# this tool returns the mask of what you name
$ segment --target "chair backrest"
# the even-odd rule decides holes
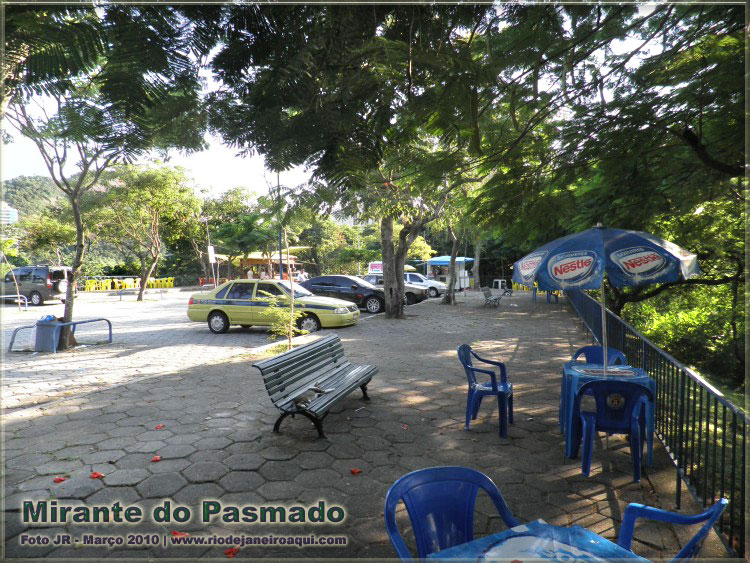
[[[603,364],[604,360],[604,355],[603,346],[585,346],[576,351],[572,359],[575,362],[580,355],[584,356],[586,363],[599,364]],[[607,347],[607,353],[608,365],[627,365],[627,360],[625,356],[620,350],[611,347]]]
[[[728,505],[728,500],[722,498],[706,511],[695,515],[685,515],[635,503],[628,505],[625,510],[617,544],[626,549],[630,550],[631,546],[635,522],[637,518],[643,518],[681,525],[691,525],[703,522],[704,524],[681,550],[673,557],[672,562],[690,559],[698,555],[703,543],[711,528],[718,520]]]
[[[479,289],[482,291],[485,298],[489,298],[493,297],[492,293],[490,288],[486,286],[482,287]]]
[[[474,512],[476,498],[480,488],[486,492],[494,503],[502,519],[508,527],[518,526],[519,522],[512,515],[500,492],[491,479],[479,471],[464,467],[432,467],[411,472],[397,480],[387,492],[384,513],[387,533],[399,557],[407,560],[413,558],[398,529],[396,521],[396,508],[400,501],[404,502],[414,531],[418,557],[423,558],[432,553],[473,540]]]
[[[601,379],[583,384],[577,391],[573,406],[574,417],[580,410],[581,399],[585,394],[593,395],[596,402],[596,425],[598,430],[625,433],[630,431],[632,417],[634,413],[640,418],[643,413],[641,408],[645,401],[653,401],[653,392],[645,386],[634,382],[610,379]]]
[[[473,367],[471,354],[472,348],[467,344],[462,344],[457,349],[458,358],[464,368],[469,384],[473,385],[478,382],[474,373],[470,368]]]

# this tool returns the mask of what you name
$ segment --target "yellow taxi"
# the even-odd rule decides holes
[[[195,293],[189,299],[187,314],[190,320],[198,322],[207,322],[210,330],[218,334],[226,333],[231,325],[238,325],[246,328],[252,326],[268,326],[272,323],[265,313],[274,300],[279,305],[289,306],[291,291],[290,282],[285,280],[229,280],[208,293]],[[355,324],[359,319],[360,313],[356,305],[340,299],[317,296],[294,282],[295,309],[304,314],[298,321],[298,328],[312,333],[322,328],[336,328]]]

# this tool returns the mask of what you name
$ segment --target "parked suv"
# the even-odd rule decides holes
[[[16,293],[16,288],[13,277],[15,275],[19,293],[27,298],[30,303],[36,306],[41,305],[46,301],[52,299],[64,300],[68,285],[72,279],[72,272],[71,268],[63,266],[36,265],[15,268],[12,272],[8,272],[3,279],[3,294],[6,299],[15,299]]]
[[[418,303],[424,300],[428,297],[428,290],[415,284],[409,283],[404,283],[404,297],[406,305],[411,305],[415,303]],[[382,275],[374,274],[369,274],[362,279],[376,286],[383,286],[384,284]],[[406,280],[406,273],[405,275],[405,282]]]
[[[338,298],[356,303],[358,307],[366,309],[369,313],[379,313],[383,311],[385,306],[385,300],[384,291],[361,279],[353,276],[339,275],[326,275],[312,278],[299,284],[316,295]]]

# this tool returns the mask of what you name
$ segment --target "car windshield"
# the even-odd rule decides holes
[[[370,289],[378,289],[373,284],[366,279],[358,279],[357,282],[360,286]],[[373,277],[371,277],[371,279],[376,279]]]
[[[301,297],[312,296],[313,294],[308,290],[295,282],[294,287],[294,298]],[[284,281],[279,281],[279,285],[283,287],[287,294],[291,293],[291,289],[289,281],[283,280]]]
[[[422,275],[418,274],[411,274],[414,276],[419,280],[422,281],[426,281],[424,277]]]

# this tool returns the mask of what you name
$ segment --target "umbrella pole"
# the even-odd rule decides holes
[[[607,334],[606,311],[606,304],[604,282],[604,277],[602,277],[602,282],[600,287],[601,315],[601,321],[602,325],[601,334],[603,350],[604,371],[604,375],[607,376],[607,365],[608,361],[607,348]]]

